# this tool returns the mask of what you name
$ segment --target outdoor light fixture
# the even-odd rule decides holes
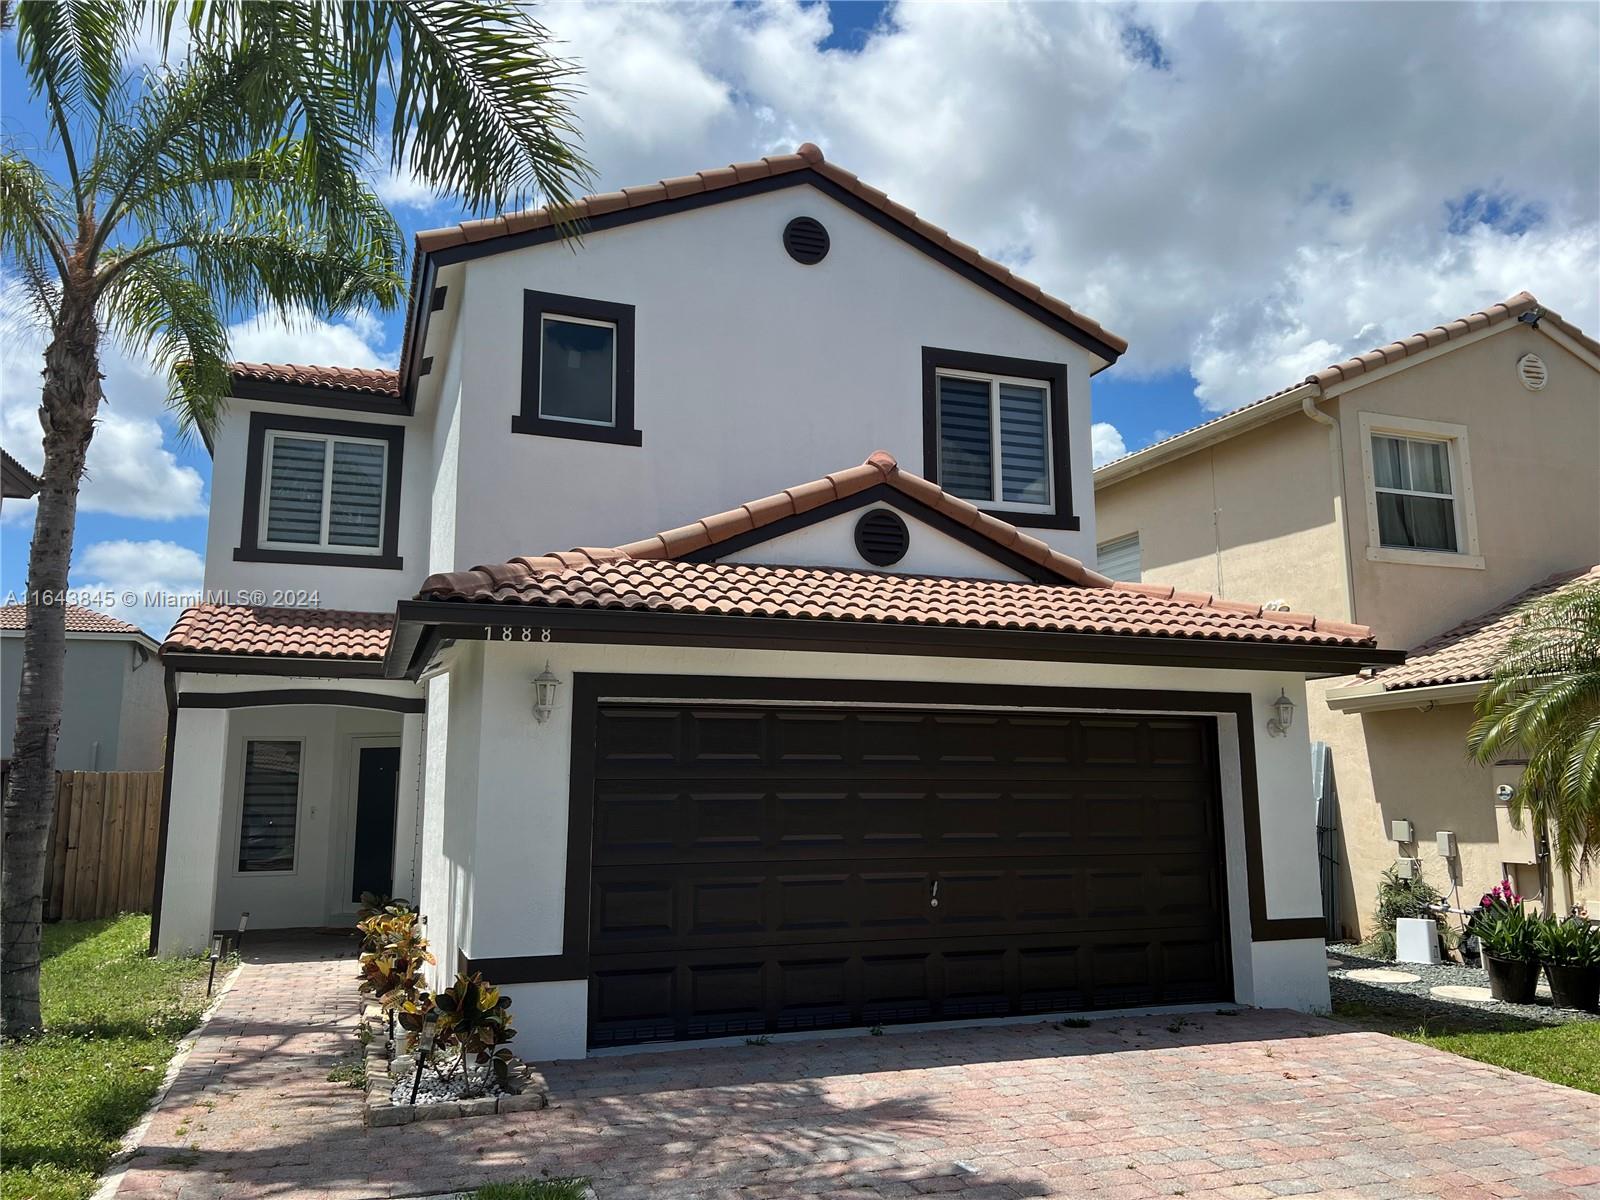
[[[414,1106],[417,1101],[424,1064],[431,1055],[436,1037],[437,1027],[437,1013],[429,1012],[424,1018],[418,1037],[415,1054],[416,1063],[410,1102]]]
[[[1285,736],[1292,722],[1295,706],[1293,701],[1288,698],[1284,689],[1280,687],[1280,696],[1271,703],[1276,715],[1267,721],[1266,727],[1270,736],[1278,737]]]
[[[542,724],[547,721],[554,711],[556,696],[560,680],[551,670],[547,660],[544,670],[531,681],[534,693],[533,713],[536,721]]]
[[[239,920],[237,930],[237,936],[235,942],[235,949],[238,950],[242,947],[243,938],[248,925],[250,914],[248,911],[242,911]]]

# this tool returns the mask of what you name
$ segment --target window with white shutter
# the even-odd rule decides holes
[[[996,509],[1046,512],[1053,504],[1050,383],[1043,381],[942,370],[937,373],[938,482],[948,493]]]
[[[295,865],[296,839],[302,756],[302,745],[299,741],[277,740],[252,740],[246,741],[237,870],[242,873],[293,871]]]
[[[1142,582],[1142,568],[1140,538],[1138,532],[1101,543],[1097,548],[1097,571],[1113,580],[1132,582]]]
[[[310,433],[273,431],[266,436],[263,490],[264,532],[259,545],[269,549],[324,550],[377,555],[382,550],[386,497],[387,445],[385,441]]]

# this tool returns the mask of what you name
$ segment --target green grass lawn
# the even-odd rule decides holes
[[[160,1083],[177,1041],[195,1024],[204,1007],[208,965],[203,959],[159,960],[148,958],[149,917],[127,914],[114,919],[45,925],[41,993],[46,1034],[30,1042],[0,1046],[0,1200],[80,1200],[93,1192],[98,1177],[126,1130],[138,1120]]]
[[[1600,1021],[1574,1021],[1563,1025],[1534,1027],[1528,1022],[1495,1019],[1490,1013],[1476,1014],[1471,1022],[1454,1021],[1446,1014],[1419,1025],[1415,1015],[1390,1012],[1366,1004],[1342,1003],[1335,1006],[1335,1017],[1353,1024],[1584,1091],[1600,1094]]]
[[[471,1193],[471,1200],[582,1200],[585,1195],[585,1186],[581,1180],[524,1180],[484,1185]]]

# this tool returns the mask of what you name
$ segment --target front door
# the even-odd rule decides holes
[[[369,892],[386,897],[391,894],[395,836],[397,788],[400,751],[398,746],[372,746],[359,749],[355,835],[353,853],[351,901],[358,902],[363,894]]]

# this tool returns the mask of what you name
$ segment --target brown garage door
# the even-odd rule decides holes
[[[598,715],[591,910],[591,1043],[598,1046],[748,1033],[1224,999],[1231,996],[1213,726],[1209,718],[799,707],[602,704]]]

